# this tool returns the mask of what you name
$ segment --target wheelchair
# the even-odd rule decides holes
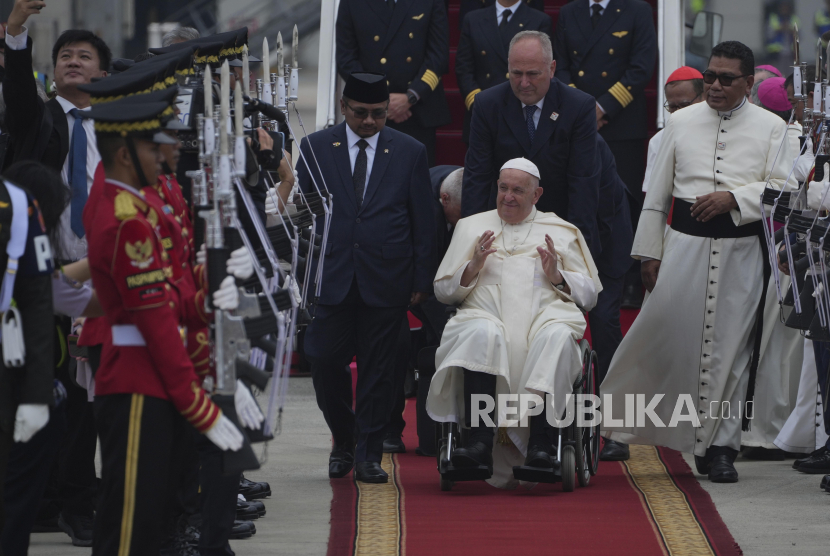
[[[600,454],[600,423],[587,427],[577,426],[577,418],[584,407],[574,407],[574,420],[566,427],[557,429],[556,456],[560,464],[558,469],[543,469],[520,466],[513,467],[513,475],[518,480],[543,483],[554,483],[561,482],[563,491],[572,492],[577,482],[583,487],[588,485],[591,477],[597,473]],[[452,451],[466,442],[469,429],[456,423],[438,423],[436,427],[437,466],[440,477],[440,487],[442,491],[450,491],[457,481],[487,480],[492,475],[486,465],[475,468],[457,468],[452,465],[451,459]],[[597,378],[597,355],[587,340],[583,339],[579,343],[582,362],[582,371],[573,385],[573,395],[590,394],[600,397],[599,384]]]

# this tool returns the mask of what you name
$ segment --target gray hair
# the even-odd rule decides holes
[[[538,31],[529,30],[517,33],[512,39],[509,45],[509,51],[511,51],[516,43],[526,39],[533,38],[538,41],[542,49],[543,54],[547,63],[553,62],[553,49],[550,38],[546,33]]]
[[[761,104],[758,93],[760,85],[767,79],[775,75],[768,72],[766,72],[770,74],[769,76],[757,79],[754,83],[750,93],[750,102],[758,106],[761,106]]]
[[[173,44],[192,40],[200,38],[200,34],[198,30],[192,27],[180,27],[165,34],[162,39],[162,47],[167,47]]]
[[[445,178],[440,187],[440,194],[448,193],[451,203],[451,204],[460,206],[462,197],[462,187],[464,167],[455,170]]]

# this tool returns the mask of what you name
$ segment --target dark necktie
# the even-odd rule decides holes
[[[499,32],[502,40],[505,44],[509,44],[508,27],[508,19],[513,12],[509,9],[502,11],[502,17],[501,21],[499,25]]]
[[[83,124],[83,112],[74,108],[70,113],[74,118],[73,132],[69,155],[69,178],[71,194],[70,208],[71,228],[79,238],[83,238],[85,234],[83,223],[83,210],[88,197],[86,160],[87,156],[87,136]]]
[[[367,165],[367,158],[366,149],[368,146],[368,142],[361,138],[357,143],[360,150],[356,158],[353,173],[353,181],[358,209],[362,207],[364,192],[366,183]]]
[[[601,13],[603,9],[600,4],[595,3],[592,6],[593,13],[591,17],[592,28],[596,28],[597,25],[601,17]]]
[[[524,108],[526,118],[526,122],[529,136],[531,144],[533,143],[535,131],[534,115],[536,110],[538,107],[535,105],[529,105]]]

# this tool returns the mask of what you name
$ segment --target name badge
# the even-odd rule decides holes
[[[725,150],[726,148],[726,143],[721,141],[720,140],[717,144],[717,149],[720,150]]]

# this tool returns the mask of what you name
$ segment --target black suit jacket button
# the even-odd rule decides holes
[[[357,224],[361,223],[361,219],[359,218],[357,218],[356,221],[356,223],[359,223]]]
[[[359,248],[359,244],[357,243],[355,243],[354,246],[355,249],[358,249]]]

